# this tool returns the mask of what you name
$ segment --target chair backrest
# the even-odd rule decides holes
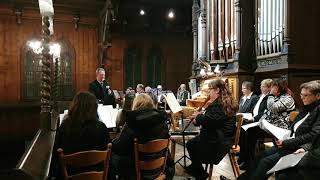
[[[234,142],[235,140],[234,147],[232,148],[237,148],[237,147],[239,143],[240,132],[243,121],[243,116],[242,114],[238,114],[237,116],[236,114],[236,122],[237,126],[236,124],[236,129],[234,137]]]
[[[299,113],[300,112],[295,111],[291,111],[290,113],[289,120],[291,122],[293,122]]]
[[[109,160],[110,158],[112,145],[110,142],[107,147],[107,150],[103,151],[100,151],[94,150],[77,152],[72,154],[66,155],[64,155],[63,150],[62,148],[58,149],[58,155],[60,163],[63,176],[65,180],[105,180],[108,173]],[[88,166],[96,165],[103,162],[104,166],[102,171],[92,171],[84,172],[77,174],[69,176],[67,170],[66,166],[73,168],[90,167]]]
[[[163,167],[162,171],[161,171],[160,175],[163,175],[164,173],[167,157],[168,153],[168,149],[170,138],[166,139],[159,139],[153,140],[143,144],[139,144],[137,139],[136,137],[134,141],[135,160],[136,172],[137,180],[144,179],[142,178],[141,177],[141,171],[139,170],[152,170],[157,169],[161,167]],[[163,152],[164,149],[166,153],[162,156],[154,159],[142,160],[139,157],[139,153],[145,153],[150,154]]]

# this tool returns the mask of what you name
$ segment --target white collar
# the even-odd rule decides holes
[[[248,96],[244,96],[241,98],[246,99],[250,99],[253,93],[252,91]]]

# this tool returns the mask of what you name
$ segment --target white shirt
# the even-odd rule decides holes
[[[293,132],[294,130],[293,137],[295,137],[295,133],[297,129],[305,120],[310,114],[309,112],[306,116],[296,123],[294,125]]]
[[[257,116],[258,114],[259,108],[261,103],[263,99],[266,95],[267,94],[261,94],[260,97],[253,110],[253,117]]]
[[[252,91],[248,96],[243,96],[242,99],[243,99],[242,106],[248,98],[249,99],[250,99],[253,93]]]

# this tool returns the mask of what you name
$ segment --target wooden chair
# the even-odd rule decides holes
[[[137,180],[139,180],[143,179],[142,175],[141,174],[141,170],[152,170],[157,169],[162,167],[161,173],[160,174],[157,178],[154,179],[158,180],[162,180],[166,178],[165,171],[166,162],[168,153],[168,149],[170,138],[168,139],[158,139],[150,141],[144,144],[139,144],[137,138],[135,138],[134,143],[135,158],[136,174]],[[148,153],[146,154],[158,153],[164,150],[165,148],[166,153],[162,156],[158,158],[154,159],[146,160],[141,160],[139,157],[139,153]]]
[[[230,159],[230,161],[235,177],[238,177],[240,174],[240,170],[239,165],[238,165],[235,157],[238,152],[240,152],[239,140],[241,127],[243,122],[243,117],[240,113],[239,115],[236,115],[236,122],[237,124],[235,133],[234,138],[234,144],[231,148],[228,154]],[[204,163],[205,165],[205,171],[207,171],[209,164],[209,180],[211,179],[212,175],[213,167],[214,163]]]
[[[299,113],[300,112],[295,111],[293,111],[291,112],[290,113],[289,121],[291,122],[294,122],[295,119]]]
[[[94,150],[77,152],[72,154],[66,155],[63,154],[63,149],[58,149],[58,155],[64,180],[106,180],[107,178],[109,162],[110,157],[111,153],[112,144],[110,143],[109,143],[106,151],[100,151]],[[92,171],[84,172],[77,174],[69,176],[66,167],[68,164],[68,167],[78,168],[87,167],[100,163],[103,162],[104,164],[103,171]]]
[[[230,150],[228,154],[230,159],[230,161],[235,177],[238,177],[240,174],[240,169],[236,159],[236,154],[240,152],[239,140],[240,136],[240,132],[243,121],[243,116],[240,114],[236,116],[236,123],[237,123],[235,135],[234,141],[235,140],[234,144]]]

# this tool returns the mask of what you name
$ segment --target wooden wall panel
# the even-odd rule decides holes
[[[22,101],[21,76],[22,70],[20,66],[23,60],[21,54],[23,47],[28,40],[35,38],[40,39],[41,35],[41,21],[39,17],[39,12],[23,12],[22,25],[17,25],[14,14],[10,11],[13,14],[7,14],[9,11],[0,8],[0,71],[1,69],[0,78],[0,103],[7,102],[17,102]],[[83,24],[80,24],[77,32],[74,27],[72,16],[64,15],[57,15],[54,24],[54,31],[55,33],[51,40],[57,40],[63,38],[67,39],[73,47],[75,51],[75,70],[74,74],[75,78],[75,88],[76,92],[80,90],[87,90],[90,82],[95,79],[95,70],[97,66],[97,47],[98,49],[96,19],[84,18]]]
[[[187,38],[183,37],[175,36],[155,36],[151,37],[146,35],[140,35],[122,36],[118,35],[112,38],[112,47],[108,49],[108,56],[106,68],[110,71],[109,74],[109,81],[114,89],[125,89],[128,87],[124,87],[124,73],[123,73],[125,65],[124,62],[124,55],[126,48],[127,48],[133,45],[137,47],[141,50],[142,68],[142,82],[140,83],[146,84],[147,79],[146,74],[147,76],[147,58],[149,49],[154,45],[159,46],[162,50],[163,58],[164,62],[163,73],[164,73],[162,86],[163,85],[165,89],[176,91],[180,83],[188,83],[188,77],[191,76],[192,54],[193,53],[192,46],[192,37]],[[121,68],[121,71],[118,70]]]

